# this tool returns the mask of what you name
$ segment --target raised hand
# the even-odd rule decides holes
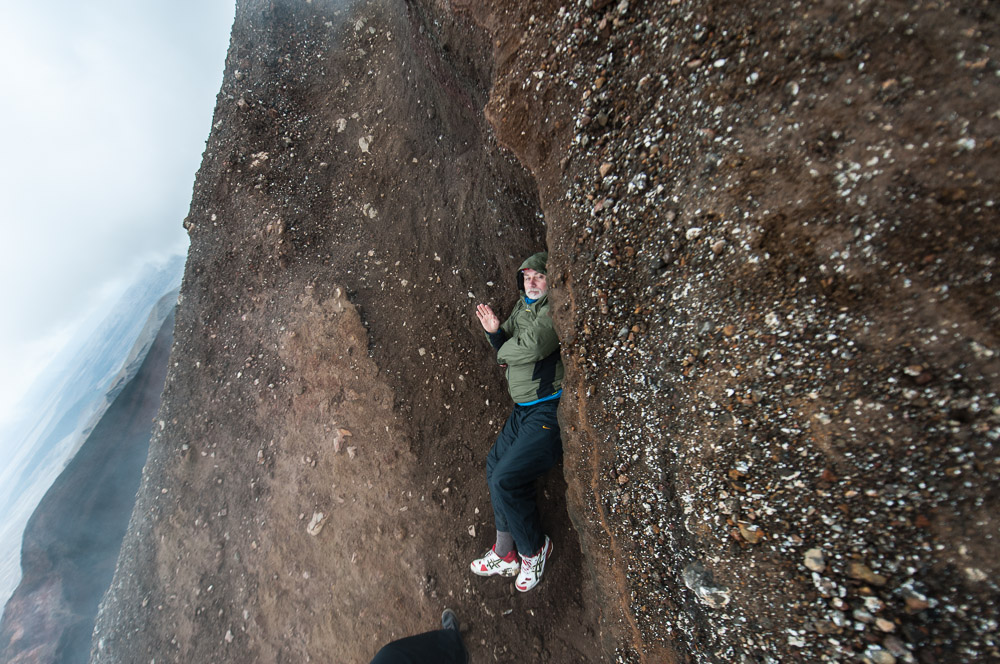
[[[498,331],[500,323],[498,318],[490,307],[484,304],[478,304],[476,314],[485,331],[488,333],[494,333]]]

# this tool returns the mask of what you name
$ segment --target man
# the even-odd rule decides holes
[[[550,538],[542,532],[535,500],[534,481],[559,461],[562,451],[557,412],[564,370],[559,351],[559,343],[550,314],[546,269],[547,253],[543,252],[529,257],[520,267],[518,276],[523,285],[519,299],[508,319],[502,324],[489,306],[478,304],[477,316],[497,354],[497,363],[506,368],[509,392],[515,405],[487,458],[487,477],[497,532],[494,546],[481,558],[474,560],[471,565],[472,572],[481,576],[517,576],[515,586],[520,592],[528,591],[539,582],[552,549]]]

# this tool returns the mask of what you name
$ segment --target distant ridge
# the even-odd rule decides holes
[[[90,638],[98,604],[113,575],[117,553],[129,519],[151,436],[151,421],[158,409],[173,339],[175,291],[160,299],[147,321],[146,330],[158,322],[152,336],[141,333],[115,385],[116,396],[87,439],[39,503],[28,522],[23,538],[21,582],[6,606],[0,626],[0,661],[7,663],[23,662],[68,664],[86,662],[89,656]]]
[[[0,575],[0,602],[5,602],[19,581],[18,546],[24,525],[44,492],[83,442],[114,398],[111,385],[130,372],[134,375],[166,316],[173,309],[184,266],[184,257],[176,256],[159,265],[147,265],[104,318],[94,321],[87,332],[61,352],[28,390],[18,407],[23,413],[20,426],[1,432],[15,451],[0,467]]]
[[[134,379],[140,370],[144,359],[155,342],[166,320],[173,315],[179,292],[179,288],[175,288],[161,298],[154,306],[128,355],[125,359],[118,373],[111,381],[104,399],[106,406],[110,406],[130,381]],[[83,433],[87,436],[103,415],[102,409]]]

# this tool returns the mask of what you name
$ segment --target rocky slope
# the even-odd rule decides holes
[[[873,1],[820,4],[649,2],[262,2],[239,3],[225,79],[187,224],[192,238],[165,401],[120,566],[97,623],[93,661],[365,661],[388,639],[433,627],[444,604],[463,615],[474,661],[922,661],[997,660],[997,584],[998,293],[992,279],[998,248],[998,37],[995,5]],[[471,578],[465,566],[491,539],[482,460],[509,404],[472,310],[479,300],[505,309],[513,298],[511,274],[522,256],[548,244],[568,381],[562,405],[566,466],[545,481],[544,517],[557,553],[539,589],[520,596],[505,581]]]

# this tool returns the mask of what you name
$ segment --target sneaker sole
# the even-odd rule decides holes
[[[496,576],[510,577],[518,575],[519,568],[512,568],[504,570],[492,571],[486,571],[484,572],[470,567],[470,571],[474,574],[481,577]]]

